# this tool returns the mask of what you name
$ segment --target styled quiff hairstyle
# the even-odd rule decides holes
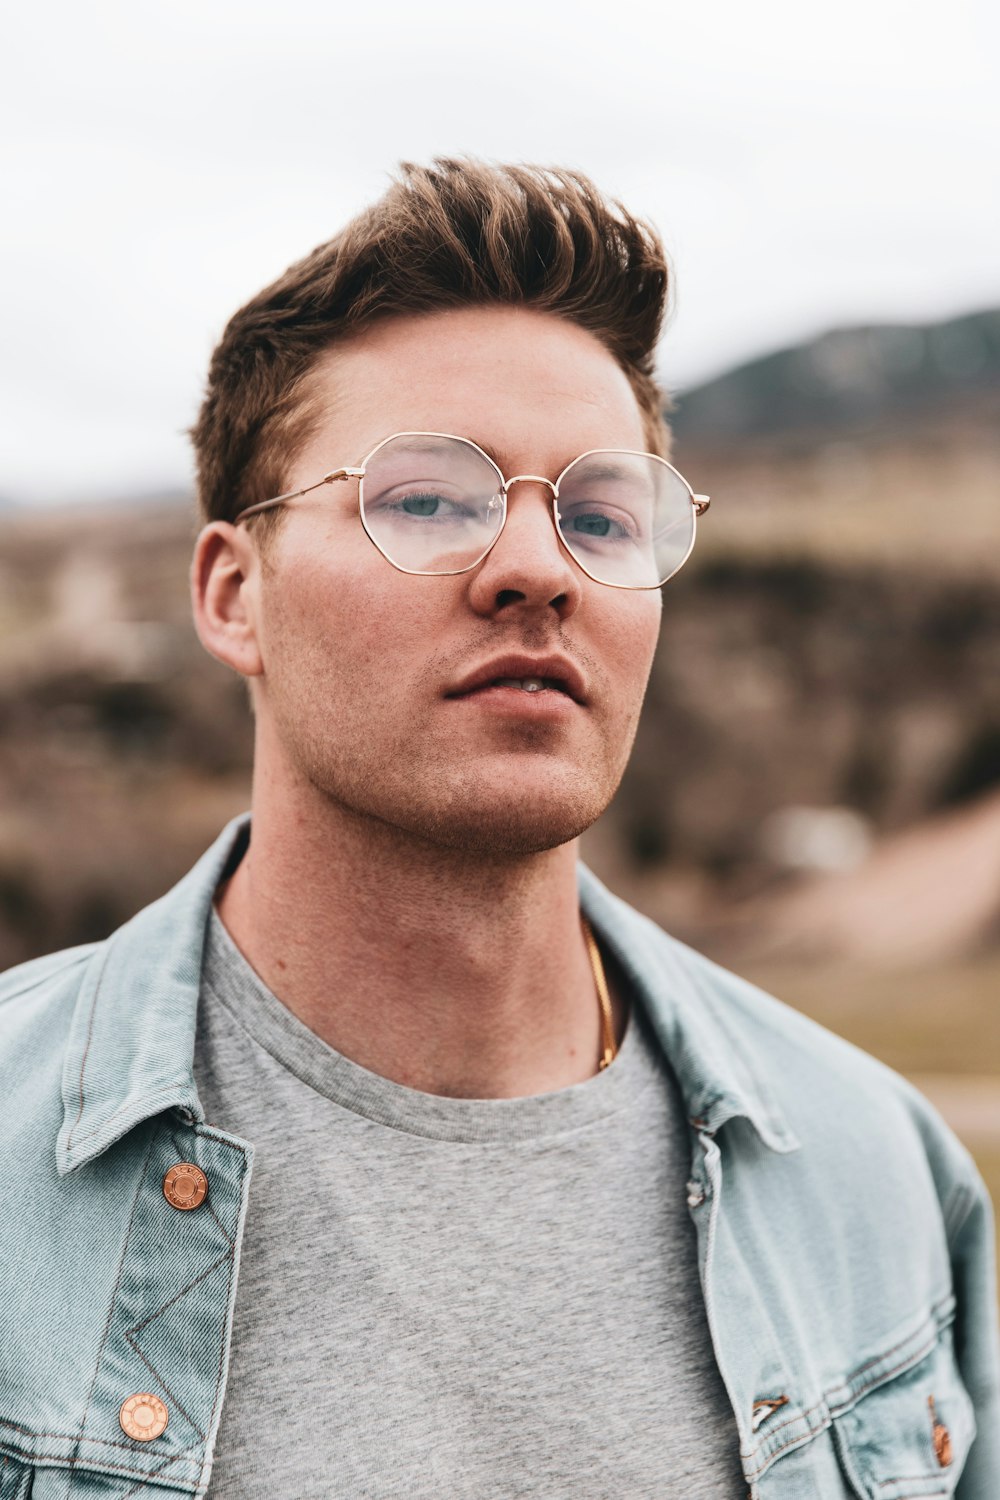
[[[243,508],[282,492],[289,463],[323,414],[310,390],[310,378],[322,353],[391,316],[475,305],[520,305],[562,316],[594,334],[621,365],[638,400],[650,450],[667,457],[669,446],[663,398],[653,378],[653,358],[667,303],[669,278],[663,247],[655,230],[600,193],[587,177],[575,171],[440,158],[428,166],[405,164],[385,195],[247,303],[231,318],[212,356],[204,401],[191,434],[196,456],[199,504],[204,520],[233,520]]]

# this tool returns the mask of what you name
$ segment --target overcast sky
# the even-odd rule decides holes
[[[397,160],[460,153],[577,165],[660,226],[676,269],[676,312],[661,351],[661,375],[676,390],[736,361],[844,322],[930,319],[1000,303],[1000,9],[993,0],[842,0],[824,10],[799,0],[602,0],[508,0],[502,5],[370,0],[354,5],[238,0],[38,0],[7,13],[0,155],[3,205],[0,496],[39,503],[188,485],[191,470],[184,430],[196,411],[209,352],[230,312],[380,191]]]

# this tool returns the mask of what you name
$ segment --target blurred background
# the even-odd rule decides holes
[[[930,5],[846,0],[827,13],[786,0],[710,6],[507,3],[497,15],[435,0],[417,9],[381,0],[347,13],[304,3],[43,4],[9,17],[0,174],[8,222],[2,250],[0,497],[0,966],[104,934],[175,880],[248,799],[251,739],[242,686],[201,652],[189,621],[185,571],[195,529],[187,439],[214,340],[238,304],[379,194],[398,159],[462,153],[578,166],[660,227],[674,263],[674,308],[659,365],[674,406],[675,463],[712,502],[690,564],[665,590],[662,640],[632,765],[615,804],[584,841],[593,868],[665,927],[915,1078],[969,1144],[1000,1200],[1000,197],[995,176],[1000,134],[1000,10],[983,0]]]

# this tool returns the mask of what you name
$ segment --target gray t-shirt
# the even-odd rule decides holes
[[[211,1123],[255,1142],[256,1152],[237,1294],[230,1369],[208,1500],[507,1499],[523,1496],[675,1500],[740,1500],[746,1493],[732,1411],[714,1358],[697,1273],[695,1234],[685,1199],[692,1147],[674,1079],[637,1005],[615,1063],[584,1083],[550,1094],[511,1100],[459,1100],[426,1094],[386,1080],[334,1052],[267,990],[212,913],[205,957],[195,1060],[195,1082]]]

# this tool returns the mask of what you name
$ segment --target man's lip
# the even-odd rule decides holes
[[[569,659],[562,656],[548,656],[535,658],[525,655],[507,655],[492,660],[477,668],[444,694],[450,698],[466,696],[493,683],[498,679],[526,678],[555,680],[576,703],[583,705],[587,703],[587,686],[582,674]]]

